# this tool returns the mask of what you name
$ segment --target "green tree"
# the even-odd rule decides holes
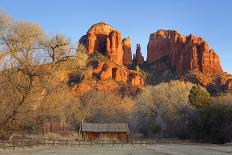
[[[208,91],[202,87],[200,86],[193,86],[191,90],[190,91],[190,95],[189,93],[188,99],[190,104],[197,108],[200,108],[206,105],[209,105],[210,101],[210,95]]]

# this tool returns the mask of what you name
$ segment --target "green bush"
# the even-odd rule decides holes
[[[197,108],[199,108],[203,106],[209,105],[210,101],[210,95],[208,91],[202,87],[200,86],[193,86],[188,97],[189,101],[189,103],[193,106]]]

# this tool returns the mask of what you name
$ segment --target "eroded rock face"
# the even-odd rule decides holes
[[[130,70],[123,66],[119,66],[115,65],[112,63],[104,63],[104,65],[102,65],[102,68],[100,72],[95,72],[95,73],[99,74],[101,82],[108,79],[113,80],[126,84],[128,84],[133,87],[142,87],[144,86],[144,82],[140,75],[140,73],[138,71]],[[99,67],[101,67],[100,65]],[[96,70],[98,70],[97,68]]]
[[[131,41],[129,37],[128,38],[124,38],[122,42],[123,46],[123,64],[126,65],[132,64],[132,58],[131,45]]]
[[[204,85],[212,82],[224,75],[224,73],[221,66],[219,57],[214,50],[208,48],[208,44],[201,38],[193,35],[185,36],[182,35],[176,31],[170,30],[160,30],[151,34],[147,48],[148,51],[147,56],[147,61],[154,69],[158,71],[167,69],[171,69],[181,75],[190,71],[194,71],[196,77],[200,79]]]
[[[72,88],[73,92],[84,92],[88,91],[92,89],[103,90],[107,91],[119,89],[123,86],[127,85],[128,87],[139,88],[143,88],[144,84],[144,81],[139,72],[137,71],[127,69],[125,66],[119,66],[112,62],[105,62],[101,61],[97,63],[97,66],[94,66],[91,70],[87,71],[81,83],[80,83]]]
[[[136,54],[134,56],[134,60],[136,64],[140,65],[144,63],[144,57],[142,55],[141,48],[140,44],[137,44],[136,47]]]
[[[168,30],[160,30],[151,34],[147,48],[148,51],[147,56],[147,60],[150,64],[159,60],[164,62],[172,69],[181,74],[188,71],[193,70],[197,70],[203,73],[214,73],[212,72],[222,73],[223,71],[221,67],[219,58],[215,51],[209,48],[207,43],[201,38],[193,35],[185,36],[182,35],[176,31]]]
[[[122,42],[121,33],[115,30],[114,29],[114,28],[107,24],[102,22],[102,23],[95,24],[88,30],[87,34],[81,37],[80,42],[81,43],[83,43],[86,47],[87,52],[88,54],[92,54],[94,52],[100,52],[104,55],[108,57],[111,61],[119,65],[123,65],[123,51]]]

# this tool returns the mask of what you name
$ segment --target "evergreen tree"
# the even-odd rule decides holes
[[[190,91],[190,95],[189,93],[188,99],[190,104],[197,108],[200,108],[206,105],[209,105],[210,101],[210,95],[208,91],[204,88],[200,86],[193,86],[191,90]]]

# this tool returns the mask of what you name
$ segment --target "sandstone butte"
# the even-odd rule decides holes
[[[210,84],[215,83],[221,85],[226,85],[227,88],[231,88],[232,82],[231,77],[228,73],[224,72],[221,66],[219,57],[213,49],[209,49],[208,43],[201,38],[193,35],[185,36],[173,30],[159,30],[151,34],[149,40],[147,47],[147,63],[150,64],[151,68],[157,71],[162,71],[168,69],[168,68],[174,71],[180,75],[184,74],[191,71],[194,75],[197,80],[202,84],[206,86]]]
[[[87,54],[91,54],[95,52],[99,52],[104,53],[106,57],[107,57],[113,62],[118,65],[129,64],[131,63],[132,56],[131,51],[131,45],[130,38],[126,38],[122,40],[121,33],[119,32],[109,25],[105,23],[101,22],[101,23],[94,24],[87,32],[87,34],[81,37],[80,42],[81,43],[82,43],[86,46]]]
[[[86,47],[86,51],[89,56],[93,55],[95,53],[101,53],[108,61],[97,60],[97,61],[88,63],[92,68],[85,73],[84,80],[73,88],[74,91],[87,91],[93,88],[100,90],[112,90],[119,89],[128,90],[130,88],[142,88],[144,85],[144,81],[139,71],[131,70],[125,66],[133,64],[141,65],[145,64],[149,66],[150,70],[157,72],[165,71],[170,69],[171,70],[178,74],[180,79],[190,80],[185,76],[191,74],[195,79],[191,81],[207,86],[214,84],[225,87],[231,90],[232,88],[232,76],[224,71],[221,66],[219,57],[213,49],[210,49],[206,41],[199,37],[193,35],[185,36],[173,30],[159,30],[151,34],[149,40],[147,47],[147,61],[145,62],[142,54],[140,45],[137,43],[135,55],[132,62],[131,42],[130,37],[123,39],[122,40],[121,33],[108,24],[101,22],[102,23],[95,24],[87,31],[86,35],[81,37],[80,42]]]
[[[106,61],[102,60],[95,60],[87,64],[91,67],[85,74],[81,83],[73,87],[73,92],[84,92],[94,88],[98,90],[111,90],[120,89],[123,87],[129,87],[135,89],[139,89],[143,87],[144,83],[143,79],[138,71],[128,69],[124,64],[132,64],[131,43],[130,38],[126,38],[122,40],[121,33],[116,30],[108,24],[101,22],[102,23],[95,24],[88,30],[86,35],[82,36],[79,42],[85,45],[87,53],[90,57],[96,52],[102,55],[108,59]]]

